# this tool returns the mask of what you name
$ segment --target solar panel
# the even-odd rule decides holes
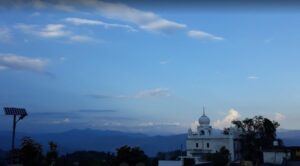
[[[27,115],[27,113],[25,109],[23,108],[18,108],[8,107],[4,107],[4,111],[6,115]]]

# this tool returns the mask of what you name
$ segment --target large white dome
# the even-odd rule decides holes
[[[210,120],[204,113],[199,119],[199,124],[202,125],[209,125],[210,124]]]

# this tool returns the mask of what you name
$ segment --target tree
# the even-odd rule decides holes
[[[114,162],[113,164],[115,158],[114,154],[110,153],[93,151],[78,151],[68,154],[66,154],[58,158],[57,162],[54,164],[57,166],[72,166],[75,164],[73,163],[78,163],[79,166],[114,166]]]
[[[28,137],[24,137],[22,140],[20,152],[20,157],[21,163],[25,166],[40,166],[42,162],[43,158],[42,151],[42,146],[34,141],[32,138]]]
[[[221,149],[215,153],[211,154],[208,154],[207,159],[207,160],[211,161],[214,166],[226,166],[229,162],[229,157],[230,153],[228,149],[225,148],[227,147],[222,146],[224,147],[219,148]]]
[[[159,160],[175,160],[179,159],[180,155],[181,157],[183,153],[181,150],[173,150],[175,151],[162,152],[158,152],[156,156]]]
[[[48,165],[53,166],[55,165],[57,159],[58,159],[57,144],[53,143],[55,142],[50,141],[49,143],[49,147],[50,149],[46,156]]]
[[[242,134],[240,135],[241,137],[241,145],[242,143],[241,149],[242,155],[244,159],[252,161],[255,163],[259,163],[262,159],[262,149],[272,147],[273,143],[273,142],[276,138],[276,130],[279,126],[279,123],[274,121],[269,120],[268,118],[264,118],[263,116],[256,116],[252,118],[247,118],[241,121],[237,120],[233,121],[232,124],[234,124],[237,128],[241,129]]]
[[[125,166],[125,164],[130,166],[134,166],[138,164],[142,165],[146,165],[147,163],[148,158],[142,150],[138,147],[133,147],[133,148],[126,145],[117,149],[117,154],[115,164],[118,166],[123,163]]]

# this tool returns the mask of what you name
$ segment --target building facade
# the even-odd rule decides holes
[[[230,154],[230,161],[240,160],[240,150],[239,131],[235,128],[229,128],[229,129],[225,134],[223,131],[217,130],[213,130],[211,125],[210,124],[210,119],[205,115],[205,111],[203,111],[203,115],[199,118],[199,126],[197,126],[197,130],[196,131],[192,131],[191,127],[188,131],[188,134],[186,142],[186,150],[187,152],[186,157],[189,158],[193,158],[195,161],[197,163],[205,161],[205,156],[210,153],[214,153],[218,151],[223,147],[224,147],[229,150]]]

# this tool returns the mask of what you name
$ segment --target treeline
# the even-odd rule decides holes
[[[126,145],[116,149],[116,153],[93,151],[78,151],[62,155],[59,155],[59,148],[57,144],[53,142],[49,142],[49,146],[44,152],[42,145],[36,142],[30,137],[23,137],[20,148],[12,152],[8,152],[0,151],[0,166],[3,166],[9,163],[18,163],[24,166],[118,166],[122,165],[127,166],[158,166],[158,160],[165,160],[169,159],[174,160],[179,158],[184,152],[179,150],[167,152],[160,152],[154,157],[150,157],[145,154],[143,150],[138,147],[131,147]]]

